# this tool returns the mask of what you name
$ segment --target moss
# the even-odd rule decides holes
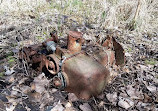
[[[43,32],[44,35],[47,35],[47,32]]]
[[[132,48],[128,48],[128,52],[132,52]]]
[[[146,64],[154,65],[158,62],[154,59],[146,59],[145,61],[145,65]]]
[[[132,48],[128,47],[130,48],[125,49],[125,52],[132,52]]]
[[[45,39],[41,37],[43,36],[37,36],[35,37],[39,40],[43,40]]]
[[[15,62],[15,59],[13,58],[9,60],[8,63],[12,63]]]
[[[15,58],[12,56],[8,56],[7,59],[10,66],[14,66],[13,65],[15,62]]]

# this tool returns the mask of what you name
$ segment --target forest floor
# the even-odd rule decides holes
[[[39,16],[34,15],[30,14],[21,14],[17,16],[12,14],[4,13],[0,15],[0,110],[3,111],[40,111],[93,111],[116,111],[120,110],[122,111],[126,110],[131,111],[158,111],[158,38],[158,32],[153,31],[150,34],[133,31],[129,31],[120,29],[119,28],[109,29],[104,28],[97,24],[91,24],[86,21],[82,24],[75,19],[66,15],[59,14],[55,14],[43,13]],[[115,78],[108,84],[103,92],[99,96],[91,98],[87,101],[77,99],[73,93],[69,93],[64,91],[60,91],[56,89],[50,87],[49,80],[45,77],[44,73],[40,73],[35,71],[30,68],[24,66],[18,59],[19,58],[18,53],[19,49],[23,47],[32,44],[36,44],[42,42],[46,39],[50,37],[50,32],[53,30],[57,30],[57,35],[61,38],[66,38],[68,30],[77,30],[82,32],[85,39],[92,42],[96,41],[97,37],[102,39],[106,38],[108,33],[111,33],[116,39],[123,47],[125,51],[126,61],[125,66],[120,70]]]

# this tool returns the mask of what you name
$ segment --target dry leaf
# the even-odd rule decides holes
[[[32,89],[28,86],[22,85],[21,87],[20,85],[20,90],[25,94],[29,93],[31,90]]]
[[[73,103],[67,102],[65,106],[65,110],[63,111],[76,111],[72,104]]]
[[[14,102],[12,102],[12,104],[8,107],[6,107],[6,111],[14,111],[15,108],[18,103]]]
[[[126,56],[131,57],[132,55],[130,53],[126,52],[125,55]]]
[[[41,99],[42,95],[41,94],[37,92],[32,92],[34,93],[31,92],[28,94],[29,100],[34,101],[41,102]]]
[[[79,106],[79,108],[83,111],[92,111],[91,107],[88,103],[84,103],[84,104]]]
[[[10,83],[12,83],[16,80],[15,79],[14,75],[9,75],[11,76],[6,76],[6,81]]]
[[[153,93],[156,93],[157,91],[157,90],[156,86],[151,85],[149,86],[146,85],[147,89]]]
[[[31,88],[32,89],[39,93],[41,93],[45,91],[46,89],[45,88],[46,84],[47,86],[49,82],[43,73],[41,74],[37,77],[35,77],[32,85]]]
[[[1,99],[0,101],[0,110],[5,110],[5,106],[3,101]]]
[[[18,81],[19,83],[20,86],[22,84],[29,78],[25,77]]]
[[[106,95],[107,99],[114,105],[116,105],[117,101],[117,92],[115,92],[111,94],[109,93]]]
[[[103,107],[105,102],[103,101],[102,100],[99,104],[100,107]]]
[[[59,101],[56,106],[51,109],[51,111],[64,111],[65,108],[64,108],[60,102],[61,101]]]
[[[65,106],[66,108],[71,107],[72,107],[72,104],[69,102],[67,102]]]
[[[79,111],[75,109],[76,108],[70,107],[68,108],[67,108],[63,111]]]
[[[145,104],[147,102],[152,102],[152,98],[145,93],[144,96],[144,100]]]
[[[134,106],[134,102],[129,99],[125,98],[119,97],[119,100],[118,105],[123,108],[127,110],[129,108],[133,106]]]
[[[21,40],[19,44],[22,46],[26,46],[33,45],[35,43],[31,40],[23,40],[22,42]]]
[[[127,89],[126,91],[129,96],[133,99],[142,99],[141,93],[137,91],[137,89],[132,87],[132,85],[129,85],[128,84]]]

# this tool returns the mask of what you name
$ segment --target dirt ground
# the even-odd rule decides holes
[[[142,33],[136,34],[131,31],[130,33],[123,30],[115,29],[113,30],[100,28],[100,27],[94,24],[82,24],[82,25],[65,15],[60,15],[58,14],[50,16],[44,15],[38,18],[32,15],[21,15],[21,18],[16,17],[3,14],[5,15],[0,15],[0,111],[37,111],[41,110],[42,111],[126,111],[124,110],[133,111],[158,111],[158,44],[158,32],[151,35],[143,34]],[[106,87],[104,91],[98,96],[92,98],[87,101],[80,100],[76,98],[74,94],[63,91],[60,91],[51,87],[50,86],[49,79],[42,73],[37,72],[29,68],[18,61],[18,52],[21,47],[25,45],[33,44],[38,43],[43,41],[50,36],[49,34],[53,29],[57,30],[58,36],[62,38],[66,38],[66,32],[69,30],[76,30],[80,31],[84,33],[83,37],[88,41],[92,42],[96,41],[97,37],[102,38],[106,38],[107,34],[111,33],[123,47],[125,49],[126,63],[124,67],[117,72],[113,72],[117,75]]]

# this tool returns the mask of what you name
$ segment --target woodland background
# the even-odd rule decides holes
[[[9,111],[40,111],[38,110],[45,111],[116,111],[120,110],[122,111],[126,110],[131,111],[154,111],[158,110],[158,31],[158,0],[0,0],[0,110]],[[107,86],[102,94],[87,101],[78,100],[73,94],[51,88],[49,88],[49,80],[42,73],[36,76],[36,72],[23,66],[18,60],[18,50],[24,46],[41,42],[50,37],[50,32],[56,29],[58,36],[65,39],[67,30],[77,30],[84,33],[83,37],[87,40],[94,42],[98,36],[100,40],[106,38],[107,34],[109,33],[116,37],[117,41],[119,41],[125,50],[126,60],[126,65],[118,72],[113,72],[117,75]]]

